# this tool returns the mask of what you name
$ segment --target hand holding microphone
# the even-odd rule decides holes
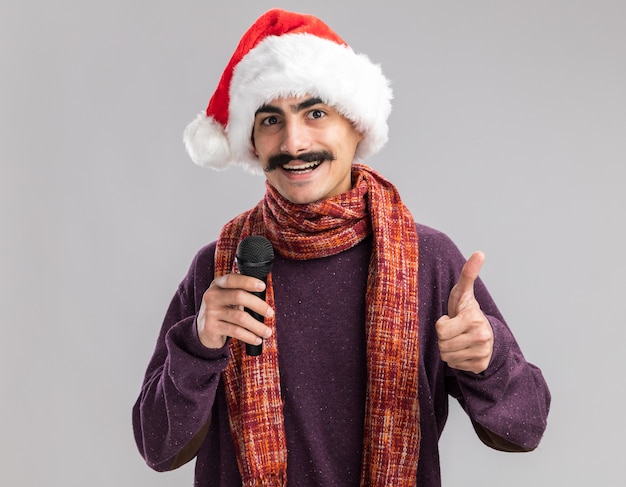
[[[204,293],[196,323],[199,340],[207,348],[223,348],[228,336],[246,343],[246,352],[250,355],[259,355],[262,350],[262,339],[271,336],[271,329],[264,324],[264,318],[273,316],[274,311],[265,301],[265,283],[273,262],[274,253],[271,244],[264,237],[254,236],[243,240],[237,249],[237,263],[240,273],[226,274],[215,279]]]
[[[265,237],[259,236],[250,236],[241,241],[237,249],[236,258],[237,265],[241,274],[254,277],[261,280],[266,284],[268,275],[272,267],[274,257],[274,253],[272,245]],[[246,353],[251,356],[259,356],[262,352],[262,343],[258,345],[252,345],[246,342]],[[265,317],[246,307],[245,309],[250,315],[259,321],[263,322]],[[266,293],[264,288],[262,291],[252,292],[264,301]]]

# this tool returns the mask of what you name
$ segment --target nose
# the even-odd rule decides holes
[[[311,142],[308,129],[305,124],[299,118],[295,117],[286,121],[280,148],[281,152],[295,156],[309,150],[311,146]]]

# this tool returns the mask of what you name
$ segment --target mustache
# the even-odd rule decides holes
[[[334,155],[330,152],[326,150],[316,151],[301,154],[295,157],[288,154],[278,154],[271,156],[268,160],[268,164],[264,171],[266,172],[270,172],[289,163],[290,161],[299,160],[305,162],[315,162],[334,161],[335,159]]]

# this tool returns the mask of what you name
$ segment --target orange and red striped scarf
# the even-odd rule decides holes
[[[361,486],[382,487],[415,486],[420,442],[418,388],[418,301],[417,297],[418,243],[414,220],[402,202],[395,187],[372,169],[360,164],[353,164],[351,191],[313,204],[299,205],[287,201],[268,183],[265,198],[255,207],[226,224],[218,239],[215,261],[216,277],[236,270],[234,259],[238,242],[250,235],[262,235],[268,238],[278,253],[286,259],[313,259],[336,254],[357,244],[373,233],[373,241],[366,295],[367,394],[361,477]],[[263,355],[253,357],[245,355],[245,344],[233,339],[231,343],[229,364],[223,374],[229,412],[229,420],[244,487],[287,486],[287,453],[279,376],[278,353],[275,333],[264,344]],[[268,305],[275,306],[270,272],[266,293]],[[266,319],[266,324],[275,329],[274,319]]]

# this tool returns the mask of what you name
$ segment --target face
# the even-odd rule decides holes
[[[253,131],[253,142],[255,153],[263,166],[268,181],[281,195],[293,203],[302,204],[315,202],[351,190],[351,167],[358,143],[363,139],[362,134],[355,129],[351,122],[330,106],[323,103],[320,99],[305,96],[303,97],[281,98],[273,100],[259,109],[256,114]]]

